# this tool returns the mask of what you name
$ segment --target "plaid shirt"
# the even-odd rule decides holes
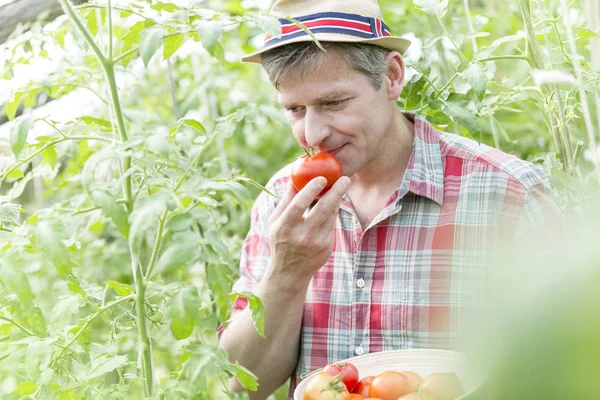
[[[513,241],[521,235],[543,235],[560,222],[560,213],[552,198],[548,178],[537,166],[462,136],[439,132],[418,116],[406,114],[414,123],[413,150],[401,185],[364,232],[347,195],[343,200],[336,222],[334,249],[326,264],[313,275],[305,300],[299,358],[291,389],[293,391],[301,375],[330,363],[365,353],[412,348],[460,348],[458,332],[462,323],[482,302],[484,277],[487,261],[499,250],[494,246],[510,237]],[[277,205],[275,198],[261,192],[252,210],[251,228],[243,245],[240,270],[242,276],[233,287],[233,291],[252,291],[261,279],[269,263],[269,217]],[[282,196],[289,182],[290,170],[288,166],[276,174],[267,186],[278,198]],[[234,306],[234,313],[246,306],[245,299],[238,298]]]

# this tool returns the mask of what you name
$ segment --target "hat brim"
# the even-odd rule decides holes
[[[410,45],[410,41],[400,37],[390,36],[368,39],[362,39],[345,35],[333,33],[322,33],[313,35],[321,42],[346,42],[372,44],[380,46],[393,51],[397,51],[403,55],[406,50]],[[305,42],[313,42],[314,40],[309,36],[301,36],[286,41],[278,43],[272,46],[268,47],[247,55],[241,58],[242,62],[260,63],[262,60],[262,54],[266,52],[281,46],[292,43]]]

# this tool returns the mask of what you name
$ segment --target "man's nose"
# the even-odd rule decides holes
[[[306,143],[313,148],[318,148],[325,139],[331,135],[331,131],[327,122],[323,115],[318,112],[319,111],[307,109],[305,116],[305,121],[304,132]]]

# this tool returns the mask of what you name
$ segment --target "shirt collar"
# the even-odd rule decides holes
[[[400,189],[398,199],[401,200],[408,191],[418,195],[426,197],[443,206],[444,180],[444,174],[440,146],[440,133],[421,117],[415,114],[405,112],[404,115],[414,123],[414,133],[413,148],[405,174],[405,178]]]

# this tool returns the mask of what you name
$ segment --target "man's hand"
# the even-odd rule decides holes
[[[350,179],[343,175],[326,194],[322,196],[305,218],[304,213],[325,186],[326,179],[318,176],[298,192],[290,185],[282,200],[270,218],[271,271],[269,271],[271,277],[279,279],[286,283],[293,284],[307,284],[318,269],[322,267],[329,257],[333,249],[335,224],[342,197],[346,192],[350,184]]]

